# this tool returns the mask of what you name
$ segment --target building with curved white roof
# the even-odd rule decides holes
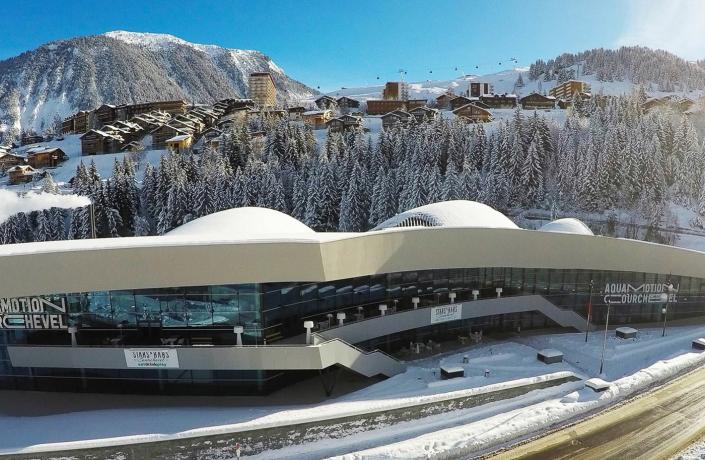
[[[548,223],[539,228],[539,231],[564,233],[569,233],[583,235],[594,235],[591,229],[583,222],[576,218],[561,218]]]
[[[316,234],[313,230],[298,220],[282,212],[266,208],[256,207],[241,207],[222,211],[199,218],[182,225],[167,233],[168,236],[193,237],[231,238],[235,236],[253,236],[258,237],[276,235],[309,235]]]
[[[422,206],[400,213],[376,226],[373,230],[380,230],[392,228],[421,226],[426,227],[457,227],[480,228],[506,228],[515,229],[519,227],[503,214],[482,203],[464,200],[443,201]]]
[[[546,225],[540,231],[520,229],[511,220],[486,205],[461,200],[424,206],[396,215],[368,233],[317,233],[295,219],[275,211],[258,208],[231,209],[195,220],[162,236],[0,245],[0,388],[13,389],[182,393],[260,393],[334,366],[348,368],[364,376],[393,375],[405,369],[398,353],[412,342],[454,342],[475,332],[506,334],[519,328],[585,329],[587,304],[593,304],[591,322],[603,325],[610,307],[610,325],[661,322],[664,307],[670,320],[699,321],[705,308],[705,253],[658,244],[597,236],[576,219],[562,219]]]

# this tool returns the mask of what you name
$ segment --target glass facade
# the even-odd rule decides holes
[[[337,313],[346,312],[346,321],[364,320],[380,314],[379,304],[387,304],[389,314],[413,308],[412,298],[419,297],[419,308],[448,303],[452,291],[456,302],[472,300],[477,290],[479,299],[497,297],[497,287],[502,289],[502,297],[539,294],[558,307],[586,316],[589,298],[593,306],[593,323],[604,324],[607,309],[606,300],[612,299],[610,324],[635,324],[661,321],[665,301],[660,290],[650,297],[608,297],[605,286],[622,286],[627,282],[639,294],[642,285],[657,286],[672,284],[676,294],[669,299],[668,316],[671,320],[705,317],[705,281],[697,278],[630,272],[495,267],[491,268],[461,268],[399,272],[318,283],[298,282],[203,286],[58,294],[43,297],[54,302],[64,301],[67,307],[66,323],[78,327],[77,339],[80,346],[111,346],[126,347],[156,345],[235,345],[234,325],[244,326],[243,341],[244,345],[269,345],[304,334],[303,321],[312,320],[320,330],[331,326]],[[70,345],[70,338],[66,330],[0,329],[0,386],[7,388],[42,389],[70,389],[74,391],[128,391],[131,384],[136,391],[181,392],[180,388],[218,388],[225,392],[263,391],[290,381],[289,374],[266,371],[206,371],[139,369],[122,370],[15,368],[10,364],[6,344],[53,345]],[[538,312],[498,315],[472,320],[456,321],[390,337],[381,337],[359,346],[392,350],[409,339],[409,334],[436,339],[453,334],[455,329],[479,328],[486,331],[552,327],[557,326]]]

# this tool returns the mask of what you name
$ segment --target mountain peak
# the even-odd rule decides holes
[[[156,51],[175,45],[187,46],[193,49],[204,52],[209,54],[220,53],[227,51],[250,51],[248,50],[231,50],[217,45],[207,44],[198,44],[187,41],[173,35],[169,34],[116,30],[104,33],[103,36],[115,39],[129,44],[143,46],[151,50]]]

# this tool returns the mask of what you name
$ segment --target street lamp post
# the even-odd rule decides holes
[[[666,333],[667,321],[667,316],[668,308],[670,300],[670,297],[673,290],[673,285],[672,285],[669,280],[669,284],[667,286],[668,293],[666,295],[666,301],[665,305],[662,310],[662,312],[664,319],[663,326],[662,337],[665,337]]]
[[[607,305],[607,313],[605,327],[603,342],[602,352],[601,359],[599,374],[602,375],[604,367],[604,360],[606,345],[606,341],[608,329],[611,303],[608,300]]]
[[[590,282],[589,296],[588,303],[588,308],[586,322],[586,331],[585,340],[586,344],[588,342],[588,338],[590,327],[590,323],[592,312],[592,295],[594,283],[592,279]]]

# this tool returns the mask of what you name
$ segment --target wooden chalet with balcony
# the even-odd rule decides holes
[[[61,162],[65,161],[68,157],[62,149],[54,147],[37,147],[26,151],[26,163],[35,168],[56,167]]]
[[[331,110],[316,110],[312,111],[309,111],[302,113],[302,120],[313,127],[313,129],[322,129],[326,127],[326,123],[332,118],[333,118]]]
[[[40,172],[36,170],[36,169],[29,165],[19,165],[11,167],[7,171],[9,178],[9,184],[14,185],[31,182],[40,175]]]
[[[362,117],[350,115],[346,114],[336,118],[330,119],[327,123],[328,128],[330,132],[345,132],[354,130],[362,127]]]
[[[387,130],[399,124],[403,124],[407,122],[412,118],[414,118],[412,114],[408,112],[401,110],[396,110],[386,114],[381,117],[383,129]]]
[[[425,106],[423,107],[417,107],[413,109],[409,110],[409,113],[415,117],[416,121],[420,123],[423,122],[434,120],[438,117],[439,113],[437,109],[430,108]]]
[[[522,109],[527,110],[550,110],[555,108],[556,104],[556,98],[552,96],[547,96],[537,93],[532,93],[520,99]]]
[[[480,101],[485,105],[490,108],[497,109],[516,108],[517,104],[517,96],[513,94],[487,94],[480,96]]]
[[[492,120],[492,116],[490,111],[471,103],[453,110],[453,114],[461,120],[466,122],[473,123],[483,123],[488,122]]]

